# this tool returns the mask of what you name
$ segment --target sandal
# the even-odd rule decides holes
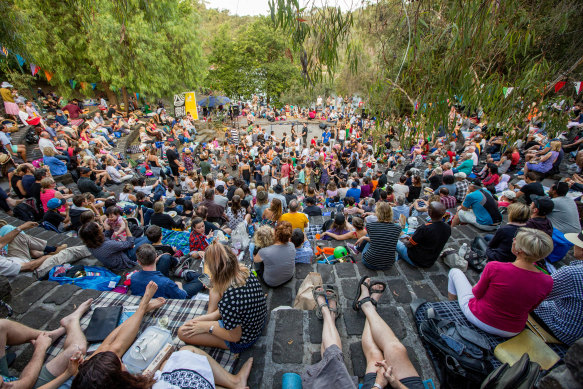
[[[359,304],[359,300],[361,295],[361,286],[364,285],[370,290],[370,285],[366,283],[365,282],[366,279],[370,279],[370,276],[369,276],[364,275],[360,280],[357,286],[357,292],[355,297],[353,301],[352,308],[357,312],[360,308],[361,304]]]
[[[335,319],[337,319],[341,316],[341,312],[339,309],[339,302],[338,295],[336,291],[336,288],[332,285],[325,285],[326,299],[329,311],[335,313]],[[330,301],[335,301],[336,303],[336,308],[334,308],[330,307],[329,302]]]
[[[321,308],[324,306],[328,306],[327,300],[323,303],[319,304],[318,301],[318,297],[321,296],[327,298],[327,296],[326,291],[322,285],[318,285],[320,286],[315,286],[313,289],[313,296],[316,303],[315,314],[318,319],[322,319],[323,318]],[[320,288],[323,290],[316,290]]]
[[[379,281],[376,281],[369,285],[368,289],[369,289],[370,296],[371,298],[373,294],[376,294],[383,295],[387,288],[387,284],[383,282]],[[384,289],[380,290],[376,290],[372,288],[376,285],[382,285]]]

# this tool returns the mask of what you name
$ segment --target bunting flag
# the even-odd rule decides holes
[[[75,89],[75,87],[77,83],[78,82],[72,79],[69,79],[69,83],[70,83],[72,89]]]
[[[91,83],[92,88],[94,91],[97,85],[97,83]]]
[[[504,97],[507,98],[509,94],[513,91],[514,87],[504,87],[503,90]]]
[[[139,93],[136,92],[135,94],[136,102],[140,101],[139,100]]]
[[[24,58],[19,55],[20,54],[15,54],[17,60],[20,66],[22,66],[25,62]]]
[[[30,65],[30,69],[33,76],[37,76],[36,75],[40,69],[40,67],[36,65],[31,63]]]
[[[112,90],[115,94],[117,91],[117,89],[115,87],[111,86],[110,85],[111,92]]]
[[[81,89],[84,89],[82,90],[86,89],[87,85],[87,83],[85,82],[80,82]]]
[[[560,81],[555,84],[554,89],[555,93],[556,93],[562,89],[566,84],[566,82],[564,81]]]
[[[50,82],[51,78],[52,80],[53,75],[52,73],[46,70],[44,72],[47,79],[47,82]]]
[[[7,58],[8,54],[8,50],[4,47],[3,48],[2,46],[1,51]]]
[[[576,94],[579,94],[581,91],[583,86],[583,82],[574,82],[574,85]]]

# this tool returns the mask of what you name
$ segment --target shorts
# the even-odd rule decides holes
[[[18,149],[18,146],[16,145],[11,145],[11,149],[13,153],[17,153]]]
[[[171,171],[173,176],[176,177],[180,176],[179,175],[179,170],[178,166],[170,166]]]
[[[224,340],[226,341],[224,341],[226,345],[231,352],[235,354],[239,354],[250,347],[255,343],[257,339],[253,341],[248,343],[235,343]],[[220,328],[225,328],[223,320],[218,319],[218,321]]]
[[[34,388],[37,388],[42,386],[48,383],[57,378],[57,377],[50,373],[46,367],[46,365],[43,365],[38,378],[35,384],[34,383]],[[58,389],[69,388],[70,388],[72,384],[73,377],[71,377],[58,387],[60,388]]]
[[[323,388],[348,389],[353,389],[359,387],[356,383],[356,377],[351,377],[344,363],[343,353],[337,345],[332,345],[325,349],[322,360],[315,364],[307,367],[302,375],[302,387],[307,388]]]
[[[400,382],[409,389],[423,389],[425,388],[421,379],[418,375],[414,377],[409,377],[401,379]],[[376,379],[377,373],[367,373],[364,377],[362,389],[369,389],[373,388]]]

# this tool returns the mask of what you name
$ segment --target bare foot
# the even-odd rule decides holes
[[[328,299],[328,307],[330,308],[329,310],[333,320],[335,320],[337,316],[337,313],[334,311],[332,310],[337,310],[337,301],[336,301],[332,299]],[[328,296],[332,296],[332,293],[328,292],[327,293]]]
[[[235,383],[234,388],[247,388],[247,381],[250,374],[253,362],[253,358],[251,356],[245,363],[242,367],[238,374],[235,377],[236,382]]]
[[[53,254],[57,254],[68,247],[68,245],[67,244],[63,244],[59,246],[58,246],[56,250]]]
[[[52,331],[46,333],[52,340],[53,342],[62,336],[65,335],[66,331],[66,329],[62,326]]]
[[[159,308],[166,303],[166,299],[162,297],[159,297],[150,301],[149,302],[146,308],[146,312],[150,312],[154,310]]]
[[[60,323],[64,328],[68,327],[71,323],[78,322],[82,317],[89,309],[93,301],[92,297],[78,306],[76,310],[69,315],[61,319]]]

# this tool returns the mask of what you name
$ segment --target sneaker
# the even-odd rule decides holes
[[[358,255],[359,254],[358,250],[355,245],[354,245],[350,243],[346,243],[346,245],[349,249],[354,255]]]
[[[174,272],[174,276],[180,278],[182,278],[183,274],[185,271],[190,269],[190,267],[191,263],[189,259],[186,259],[182,264],[181,266],[178,266]]]

